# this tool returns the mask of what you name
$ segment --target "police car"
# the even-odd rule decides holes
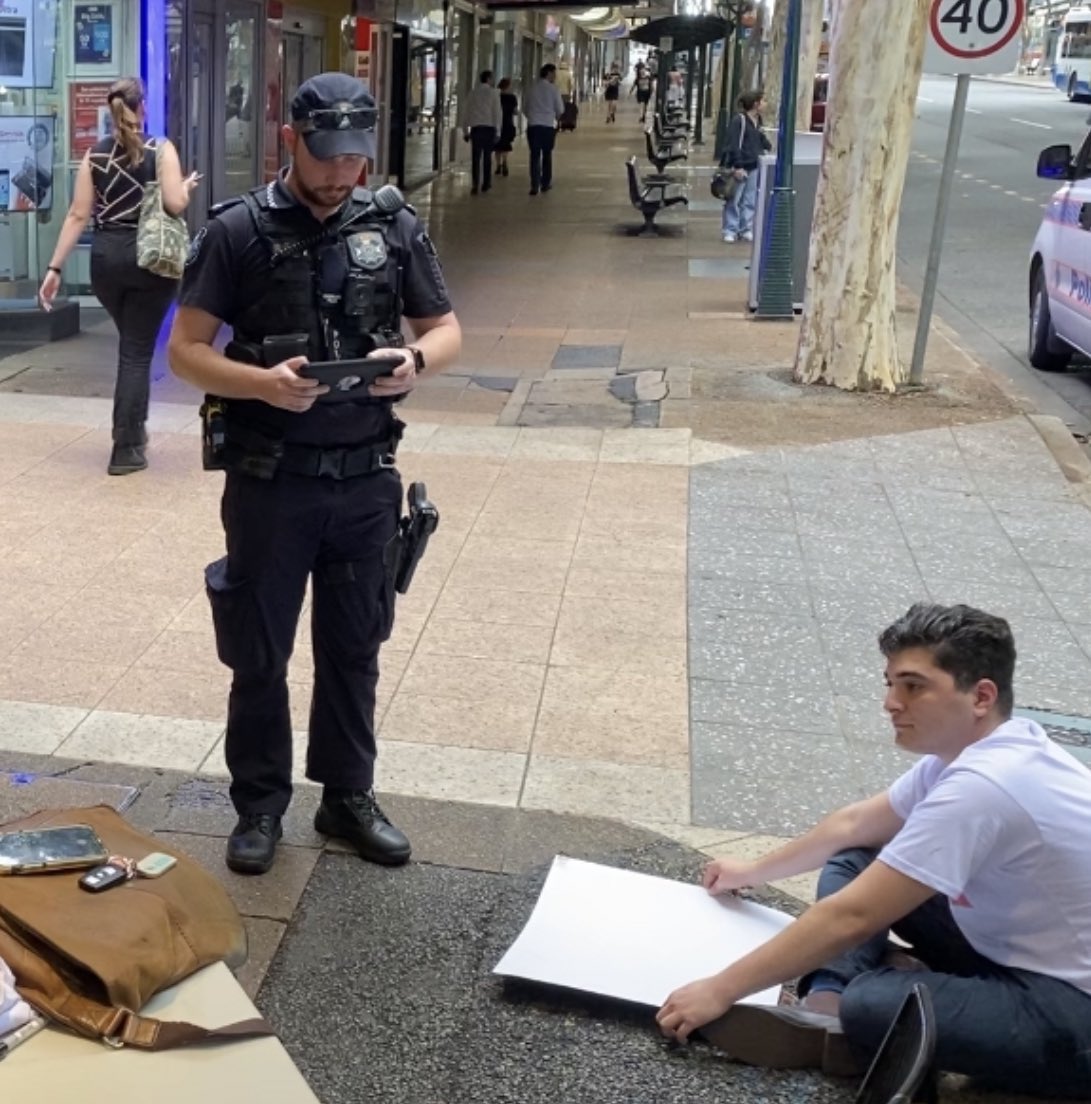
[[[1029,309],[1028,356],[1031,364],[1042,371],[1064,370],[1075,353],[1091,356],[1091,131],[1075,156],[1069,145],[1054,145],[1041,152],[1036,173],[1040,178],[1064,182],[1050,199],[1032,248],[1029,272]]]

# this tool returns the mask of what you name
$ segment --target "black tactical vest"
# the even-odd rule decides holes
[[[369,210],[371,193],[359,187],[337,217],[319,230],[304,205],[276,206],[275,182],[246,193],[239,201],[247,205],[256,233],[269,250],[270,272],[233,324],[234,338],[225,351],[229,357],[269,367],[292,355],[306,355],[313,361],[361,358],[379,346],[401,346],[399,280],[399,258],[392,244],[392,220]],[[388,438],[394,421],[389,399],[358,403],[316,404],[304,414],[279,410],[259,401],[231,400],[227,405],[227,422],[288,442],[327,447],[363,444]],[[263,357],[263,349],[290,335],[305,336],[305,349]]]

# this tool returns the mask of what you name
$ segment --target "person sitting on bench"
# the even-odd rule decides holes
[[[699,1029],[739,1060],[786,1066],[817,1064],[839,1032],[861,1060],[874,1053],[907,992],[918,981],[929,989],[935,1010],[938,1069],[969,1075],[986,1086],[1038,1096],[1091,1098],[1091,771],[1053,742],[1036,722],[1012,717],[1015,646],[1008,622],[970,607],[917,604],[880,635],[878,644],[886,660],[886,701],[898,747],[924,756],[887,791],[834,813],[806,834],[754,863],[722,858],[706,868],[704,885],[718,895],[822,867],[817,903],[765,945],[715,975],[675,990],[656,1016],[662,1032],[681,1041]],[[736,1005],[741,998],[800,976],[801,1007],[760,1008]],[[890,965],[889,929],[910,944],[916,961]]]

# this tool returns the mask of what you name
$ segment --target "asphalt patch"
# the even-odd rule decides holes
[[[650,1010],[493,977],[490,971],[528,918],[547,871],[544,867],[520,876],[416,864],[393,872],[362,863],[353,856],[323,854],[256,1001],[323,1104],[479,1104],[650,1104],[676,1100],[694,1104],[841,1104],[852,1099],[852,1086],[809,1073],[764,1071],[736,1065],[703,1043],[673,1049],[657,1034]],[[602,857],[601,861],[677,878],[692,879],[701,864],[691,851],[672,845],[655,845],[638,852]]]

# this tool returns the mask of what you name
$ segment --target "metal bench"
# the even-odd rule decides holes
[[[688,160],[688,152],[686,148],[680,148],[674,144],[663,144],[653,139],[651,128],[647,128],[645,132],[647,158],[655,167],[658,174],[662,176],[667,165],[679,161]]]
[[[643,225],[633,232],[634,236],[658,236],[659,231],[654,222],[655,217],[660,211],[680,204],[688,206],[688,199],[680,190],[680,186],[669,180],[639,180],[635,156],[626,160],[626,167],[630,199],[633,206],[640,211],[644,219]]]

